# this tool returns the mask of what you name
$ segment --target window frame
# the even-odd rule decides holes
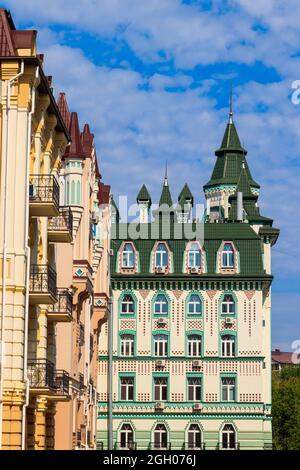
[[[135,391],[136,379],[135,374],[129,373],[127,374],[121,374],[119,377],[119,390],[120,394],[119,398],[120,398],[119,402],[131,402],[131,403],[135,401]],[[127,380],[133,379],[132,380],[132,385],[131,383],[127,383],[123,384],[122,381],[126,379]],[[125,397],[127,398],[122,399],[122,392],[124,385],[125,387]],[[132,399],[130,398],[131,394],[131,388],[132,390]]]
[[[132,243],[130,242],[125,242],[123,245],[121,253],[121,268],[124,269],[134,269],[136,264],[136,251]],[[130,259],[131,254],[133,258],[133,264],[124,264],[124,254],[126,254],[127,259],[127,263]],[[126,246],[130,246],[131,250],[126,250]]]
[[[153,334],[153,356],[156,358],[165,358],[169,356],[169,335],[165,332],[160,333],[156,332],[154,333]],[[156,353],[156,349],[159,353],[160,346],[164,354],[158,354]],[[158,340],[157,337],[162,337]]]
[[[168,316],[169,314],[169,299],[167,295],[163,292],[158,292],[160,293],[156,293],[153,299],[153,315],[157,317],[164,316]],[[166,312],[156,312],[156,304],[160,305],[161,306],[164,304],[166,304]],[[165,300],[165,302],[160,301],[156,300],[161,296],[164,296]]]
[[[221,378],[221,402],[224,403],[233,403],[237,401],[237,377],[229,374],[224,374]],[[224,381],[228,381],[227,382],[231,381],[234,383],[224,383]],[[230,398],[230,396],[233,391],[233,399]],[[225,391],[226,398],[224,398],[224,393]]]
[[[157,423],[154,429],[153,430],[153,445],[154,449],[166,449],[168,448],[169,440],[169,432],[165,424],[163,423]],[[156,445],[156,436],[158,433],[159,437],[158,441],[160,445]],[[165,440],[161,438],[163,434],[165,436]],[[165,429],[158,429],[159,425],[160,426]],[[162,445],[162,444],[166,444],[167,445]]]
[[[135,316],[136,312],[136,300],[134,296],[131,292],[123,292],[119,300],[119,316],[122,318],[131,317]],[[133,306],[133,312],[130,312],[128,308],[128,307],[131,303]],[[123,300],[127,297],[131,297],[132,301],[133,302],[129,302],[128,300]],[[122,310],[125,303],[127,306],[127,310],[123,312]]]
[[[168,247],[166,243],[164,242],[158,242],[156,246],[155,245],[154,256],[154,269],[159,268],[169,268],[170,260],[170,252]],[[158,254],[160,257],[160,263],[157,263],[157,258]],[[164,247],[164,250],[159,250],[160,245]],[[163,257],[166,256],[166,264],[164,264],[164,260]]]
[[[202,358],[203,356],[203,333],[193,332],[188,332],[186,338],[186,356],[190,358],[197,359]],[[190,354],[191,347],[192,348],[193,348],[196,347],[196,354]],[[192,339],[191,337],[195,337],[195,338]],[[197,337],[198,338],[196,342],[196,337]],[[193,345],[196,344],[196,346]],[[200,347],[199,345],[200,342]],[[200,354],[199,352],[200,349]]]
[[[222,332],[220,336],[221,346],[220,354],[222,358],[233,358],[237,356],[237,344],[236,335],[232,334],[232,332]],[[228,354],[228,349],[229,351],[230,354]]]
[[[235,428],[232,423],[225,423],[222,428],[221,431],[221,439],[220,441],[222,450],[236,450],[237,446],[237,432]],[[226,436],[227,444],[228,445],[224,446],[224,436]],[[230,436],[233,436],[233,445],[231,446],[231,442]],[[225,430],[226,427],[230,427],[232,429]]]
[[[130,450],[131,448],[131,443],[132,445],[135,441],[135,432],[131,424],[129,423],[123,423],[119,430],[119,449]],[[125,434],[125,446],[122,446],[122,434]],[[125,426],[129,426],[130,428],[130,430],[126,430],[122,428]],[[131,434],[132,434],[132,440],[131,442],[129,438],[128,440],[128,435]]]
[[[119,337],[119,346],[120,356],[123,357],[133,357],[136,355],[135,352],[136,345],[135,344],[135,334],[132,332],[121,331]],[[125,336],[130,336],[132,339],[131,344],[132,342],[131,347],[129,346],[130,351],[131,349],[132,354],[122,354],[123,344],[124,341],[122,337],[124,337]],[[126,339],[125,342],[127,342],[130,340]]]
[[[203,301],[202,297],[199,293],[195,292],[191,292],[188,296],[186,302],[186,312],[187,316],[193,318],[197,317],[201,317],[203,313]],[[191,300],[193,296],[197,296],[199,300],[200,308],[200,312],[190,312],[190,307],[191,303],[195,307],[197,304],[196,302],[192,302]]]
[[[154,375],[153,380],[153,401],[156,402],[168,402],[169,400],[169,376],[167,375]],[[157,387],[159,391],[159,397],[161,398],[156,398],[156,391]],[[157,380],[161,380],[166,382],[164,383],[156,383]],[[166,396],[166,398],[163,398],[164,393]]]
[[[186,430],[186,447],[188,447],[184,450],[195,449],[201,449],[202,447],[202,441],[203,433],[201,428],[198,423],[190,423],[187,429]],[[197,442],[196,434],[197,435],[198,434],[200,442]],[[193,436],[191,440],[192,441],[190,444],[190,440],[189,438],[191,434]],[[191,428],[193,427],[198,428],[193,430],[192,430]]]
[[[220,266],[221,270],[234,270],[236,267],[236,250],[234,245],[233,242],[229,241],[225,241],[222,246],[221,253]],[[226,246],[231,248],[231,250],[226,250]],[[232,264],[230,261],[232,256]],[[225,265],[224,263],[224,259],[226,260]]]
[[[220,313],[223,318],[229,316],[233,317],[234,316],[236,315],[237,311],[237,301],[235,295],[231,292],[226,292],[222,294],[221,299],[221,308]],[[225,301],[226,297],[230,297],[233,299],[230,301],[226,300]],[[234,311],[230,312],[230,305],[234,306],[233,307],[233,310]],[[226,312],[223,312],[223,307],[226,306]]]
[[[202,267],[202,251],[201,247],[199,243],[194,241],[195,242],[191,242],[187,248],[187,265],[188,269],[192,268],[196,268],[201,269]],[[193,254],[193,263],[190,262],[190,256],[193,252],[194,256]],[[192,250],[192,246],[196,244],[197,248],[198,249]],[[199,259],[199,264],[196,263],[196,259],[198,253]]]
[[[199,403],[203,401],[202,397],[203,387],[203,376],[199,374],[195,375],[187,375],[186,383],[187,391],[187,402],[194,402]],[[189,384],[190,379],[191,380],[199,380],[200,384]],[[190,399],[190,391],[192,387],[192,396]],[[199,398],[196,397],[199,392]]]

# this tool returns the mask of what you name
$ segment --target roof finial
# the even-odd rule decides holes
[[[165,175],[164,182],[164,186],[168,186],[168,164],[166,159],[165,170]]]
[[[230,80],[230,103],[229,120],[229,124],[232,124],[233,123],[233,119],[232,102],[232,80]]]

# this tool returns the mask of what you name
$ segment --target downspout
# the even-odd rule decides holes
[[[109,450],[113,450],[113,304],[112,299],[111,276],[111,265],[110,261],[111,247],[111,228],[110,226],[109,237],[108,262],[109,292],[109,299],[108,306],[109,304],[108,319],[108,444]],[[110,219],[110,225],[111,223],[111,217]]]
[[[37,65],[35,75],[35,81],[32,87],[31,106],[31,110],[28,115],[27,138],[27,147],[26,170],[25,197],[25,218],[24,241],[24,245],[26,248],[26,281],[25,304],[24,338],[24,350],[23,379],[26,386],[26,396],[22,411],[22,450],[25,450],[26,442],[26,409],[29,403],[29,382],[27,374],[28,348],[28,342],[29,308],[29,288],[30,266],[30,248],[28,245],[29,221],[29,178],[30,164],[31,142],[32,121],[32,117],[35,111],[36,81],[38,78],[39,72],[39,68]]]
[[[8,171],[9,142],[10,132],[10,111],[11,105],[10,100],[12,83],[16,81],[24,72],[24,60],[22,59],[20,72],[7,81],[7,99],[6,122],[6,138],[5,161],[5,166],[4,185],[3,192],[4,196],[3,201],[4,214],[3,223],[3,240],[2,273],[2,297],[1,320],[1,342],[0,346],[1,350],[0,355],[0,449],[2,449],[2,431],[3,409],[3,403],[4,363],[5,357],[4,345],[5,323],[6,297],[6,280],[7,248],[7,215]]]

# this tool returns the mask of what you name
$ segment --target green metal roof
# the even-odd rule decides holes
[[[159,203],[159,206],[164,205],[171,207],[173,204],[171,196],[167,178],[165,178],[165,179],[161,195]]]
[[[146,186],[144,183],[140,190],[137,196],[137,201],[149,201],[151,205],[151,198]]]
[[[191,199],[193,202],[193,196],[187,183],[185,183],[185,184],[179,195],[178,200],[179,201],[183,199],[184,200]]]

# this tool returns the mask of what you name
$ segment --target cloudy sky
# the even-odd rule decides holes
[[[11,10],[17,28],[33,28],[38,30],[39,52],[45,53],[45,73],[53,75],[55,92],[66,91],[71,110],[78,111],[81,123],[89,122],[95,134],[103,180],[111,184],[115,197],[126,192],[133,203],[142,182],[146,184],[154,200],[158,198],[162,183],[165,161],[168,160],[171,191],[175,200],[184,183],[188,182],[198,203],[203,202],[202,186],[208,180],[215,161],[214,150],[219,146],[228,117],[229,82],[233,81],[234,118],[241,140],[249,151],[248,160],[254,179],[262,185],[260,203],[262,214],[274,218],[275,226],[281,229],[280,240],[274,249],[273,266],[275,277],[273,292],[273,346],[291,351],[291,343],[300,338],[300,247],[299,243],[300,119],[300,106],[292,102],[293,82],[300,79],[300,0],[75,0],[6,0],[1,5]]]

